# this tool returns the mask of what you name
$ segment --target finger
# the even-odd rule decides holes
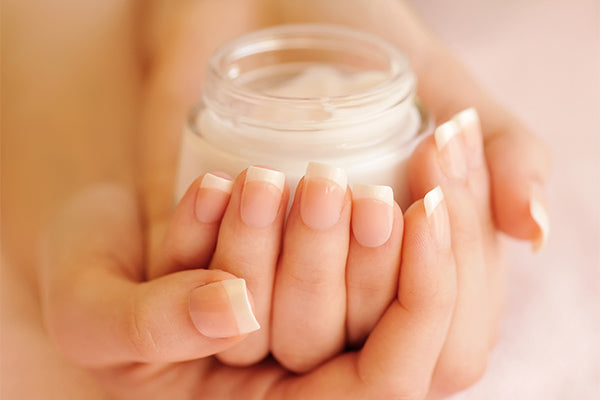
[[[303,372],[328,359],[342,350],[345,342],[346,293],[345,276],[346,257],[348,253],[351,200],[343,170],[322,164],[310,163],[304,179],[299,183],[287,223],[283,247],[274,288],[271,351],[282,365],[295,372]]]
[[[347,296],[347,330],[348,342],[355,347],[361,346],[370,332],[396,295],[399,269],[403,228],[402,213],[398,205],[394,202],[392,188],[385,186],[364,185],[354,184],[352,192],[353,201],[352,210],[352,233],[348,255],[346,276]]]
[[[479,212],[485,249],[484,255],[487,268],[489,297],[490,301],[489,313],[491,322],[490,327],[491,332],[490,341],[490,348],[494,346],[499,330],[504,307],[504,299],[506,263],[505,263],[502,244],[496,230],[491,201],[489,173],[483,147],[483,138],[479,116],[475,108],[469,108],[453,116],[452,120],[458,124],[464,139],[466,157],[468,169],[468,183],[470,191],[480,212]]]
[[[142,239],[134,195],[119,190],[100,188],[82,194],[70,204],[57,225],[48,235],[49,244],[44,272],[42,304],[48,332],[62,351],[78,364],[98,367],[130,362],[166,362],[188,360],[207,356],[223,350],[243,340],[245,334],[258,328],[251,309],[244,281],[226,272],[200,270],[184,271],[141,284]]]
[[[133,283],[106,270],[103,264],[76,277],[80,281],[66,287],[61,285],[62,295],[51,294],[47,302],[46,318],[51,335],[63,351],[79,364],[94,367],[101,367],[130,362],[176,362],[206,357],[225,350],[242,341],[247,334],[260,328],[252,312],[244,281],[221,271],[191,270],[173,274],[145,283]]]
[[[453,311],[456,286],[454,263],[450,246],[450,232],[447,213],[440,188],[435,190],[422,201],[417,201],[405,214],[405,231],[398,297],[391,304],[359,353],[348,353],[299,378],[288,378],[278,382],[269,393],[273,398],[348,399],[377,399],[398,398],[415,400],[424,399],[428,391],[429,383],[437,358],[443,344]]]
[[[359,367],[362,371],[364,380],[383,387],[392,387],[397,391],[405,391],[409,388],[418,393],[427,393],[432,373],[448,331],[454,307],[456,294],[456,271],[451,249],[451,233],[444,193],[437,187],[425,196],[423,202],[419,201],[408,210],[405,216],[405,231],[398,297],[398,301],[393,303],[368,339],[361,353]]]
[[[217,173],[207,173],[195,181],[190,187],[181,200],[170,219],[159,255],[158,261],[154,263],[149,263],[147,277],[151,279],[181,270],[195,268],[207,268],[216,245],[220,223],[230,198],[233,182],[223,174]]]
[[[492,199],[494,206],[494,217],[499,229],[513,237],[532,241],[532,250],[537,251],[542,248],[547,241],[550,233],[550,221],[544,187],[549,173],[550,163],[547,149],[537,138],[530,134],[522,127],[514,124],[514,128],[504,134],[495,136],[488,139],[485,146],[490,172],[492,188]]]
[[[246,365],[258,362],[269,353],[269,325],[271,317],[271,302],[275,270],[279,254],[284,220],[288,202],[289,190],[285,184],[285,176],[281,172],[265,168],[252,166],[237,178],[233,188],[231,199],[222,221],[217,245],[210,268],[227,271],[246,280],[253,297],[257,318],[263,329],[251,335],[240,345],[218,355],[220,360],[232,365]]]
[[[490,173],[493,210],[493,214],[498,228],[513,237],[532,241],[533,249],[538,251],[547,240],[549,233],[549,218],[543,189],[548,177],[550,166],[550,158],[547,148],[526,127],[507,112],[476,84],[467,71],[452,57],[448,51],[438,44],[431,47],[424,65],[429,66],[421,70],[419,74],[420,83],[419,94],[424,103],[438,120],[445,121],[461,110],[472,106],[476,107],[481,117],[482,130],[484,135],[484,149]],[[431,68],[435,65],[444,65],[444,68]]]
[[[450,329],[434,375],[434,388],[445,395],[464,389],[479,379],[485,370],[496,315],[492,315],[488,270],[496,266],[497,260],[487,258],[486,253],[491,252],[494,256],[495,232],[489,216],[489,201],[485,200],[488,189],[483,162],[474,160],[467,146],[468,132],[464,132],[456,122],[451,121],[439,126],[435,131],[435,135],[422,142],[411,160],[411,171],[421,171],[420,176],[411,178],[412,190],[418,195],[426,188],[438,184],[443,187],[449,213],[453,240],[452,245],[457,267],[457,283],[458,291],[455,311]]]

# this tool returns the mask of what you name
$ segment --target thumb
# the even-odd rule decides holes
[[[100,367],[129,362],[172,362],[202,358],[225,350],[243,340],[246,334],[259,328],[252,311],[245,282],[233,275],[219,270],[189,270],[175,273],[147,282],[140,282],[142,259],[139,243],[142,239],[141,228],[136,222],[133,197],[111,189],[99,189],[80,196],[64,214],[59,228],[50,232],[42,284],[43,289],[42,302],[46,326],[50,335],[61,350],[77,364],[94,367]]]
[[[50,334],[63,352],[77,363],[88,366],[104,366],[129,362],[173,362],[202,358],[225,350],[241,341],[245,334],[260,328],[251,310],[244,281],[222,271],[208,270],[194,270],[181,272],[144,283],[133,283],[101,268],[95,271],[81,274],[76,285],[59,288],[63,295],[51,297],[47,302],[45,317]]]

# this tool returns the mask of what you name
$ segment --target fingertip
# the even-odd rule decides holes
[[[544,185],[547,180],[550,170],[550,155],[547,148],[539,139],[525,131],[522,127],[516,126],[517,132],[511,131],[492,138],[486,143],[486,153],[490,175],[494,218],[498,229],[513,238],[532,241],[533,250],[539,250],[547,240],[550,229],[550,220],[544,190]]]
[[[195,200],[194,214],[197,220],[201,223],[211,224],[220,221],[223,216],[229,200],[232,191],[233,183],[231,179],[217,173],[209,173],[202,176],[197,182],[198,187]]]
[[[537,230],[532,239],[532,250],[536,252],[540,251],[546,243],[550,234],[550,219],[547,210],[545,196],[541,184],[534,182],[531,186],[530,195],[529,210],[531,217],[537,226]]]
[[[190,316],[197,330],[206,337],[213,338],[224,338],[245,335],[261,328],[253,312],[245,279],[235,278],[210,283],[192,290],[190,295],[189,308]]]
[[[356,184],[352,187],[352,214],[351,219],[352,231],[356,240],[361,246],[374,248],[381,246],[387,242],[391,235],[394,223],[395,212],[394,211],[395,205],[392,187],[387,186]]]
[[[233,183],[227,174],[219,172],[209,172],[197,178],[190,186],[176,207],[166,225],[166,229],[159,239],[159,243],[157,257],[152,257],[147,266],[147,275],[150,279],[183,269],[191,268],[206,267],[216,244],[219,227],[230,200],[230,195]]]
[[[310,162],[307,167],[303,182],[301,198],[300,199],[300,215],[304,224],[312,229],[323,231],[328,230],[335,226],[342,218],[345,205],[348,197],[347,182],[347,176],[343,169],[330,165],[314,162]]]

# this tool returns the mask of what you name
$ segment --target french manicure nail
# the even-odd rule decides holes
[[[484,160],[483,153],[483,140],[480,119],[476,109],[472,107],[459,112],[451,119],[456,122],[462,132],[464,137],[468,163],[473,168],[481,166]]]
[[[538,251],[544,246],[548,239],[550,232],[550,220],[545,205],[545,198],[542,187],[539,183],[532,183],[530,191],[530,201],[529,210],[532,218],[538,226],[538,232],[532,240],[532,248],[534,252]]]
[[[197,330],[205,336],[212,338],[222,338],[236,336],[249,333],[257,330],[261,327],[253,314],[244,279],[229,279],[204,285],[193,290],[190,297],[189,308],[190,316]]]
[[[196,196],[195,209],[195,214],[198,221],[205,223],[212,223],[221,220],[227,206],[230,196],[232,190],[233,182],[229,179],[218,176],[211,173],[206,173],[202,179]]]
[[[440,248],[446,248],[450,247],[450,230],[448,214],[443,193],[440,187],[437,186],[426,194],[424,198],[424,206],[426,215],[434,235]]]
[[[248,226],[256,228],[263,228],[274,222],[279,210],[285,183],[285,176],[282,172],[260,167],[252,166],[247,169],[245,181],[241,196],[240,213],[242,221]]]
[[[455,121],[449,121],[436,128],[434,135],[436,146],[440,155],[441,166],[443,171],[449,178],[456,179],[465,179],[467,174],[467,168],[463,146],[460,136],[460,127]]]
[[[354,236],[361,245],[367,247],[377,247],[382,245],[387,242],[392,232],[394,215],[394,201],[392,188],[388,186],[357,184],[354,184],[352,190],[353,205],[352,208],[352,228]]]
[[[330,228],[336,224],[340,217],[343,208],[347,184],[347,178],[345,173],[342,169],[320,163],[310,162],[307,168],[301,197],[300,212],[302,220],[308,227],[318,230],[324,230]]]

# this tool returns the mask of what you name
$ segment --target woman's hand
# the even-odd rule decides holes
[[[81,193],[68,203],[49,233],[42,285],[42,303],[48,331],[58,347],[76,364],[92,371],[113,397],[129,399],[195,398],[336,399],[396,398],[423,399],[429,390],[430,380],[447,334],[455,303],[456,275],[446,202],[439,187],[412,206],[405,214],[400,278],[392,280],[393,295],[360,351],[341,354],[299,376],[290,374],[271,360],[243,368],[228,367],[210,356],[241,345],[257,327],[237,276],[218,269],[181,269],[213,265],[226,268],[255,267],[274,254],[269,244],[279,238],[284,207],[277,203],[260,225],[246,218],[247,207],[257,206],[254,197],[264,198],[263,188],[272,194],[278,188],[259,180],[248,180],[246,172],[235,180],[230,200],[222,180],[208,185],[205,176],[192,185],[177,208],[155,262],[168,274],[151,280],[145,278],[146,268],[154,262],[144,257],[144,223],[133,192],[115,186],[99,186]],[[349,220],[343,212],[338,228],[321,236],[325,242],[347,238]],[[316,298],[321,287],[308,283],[307,299]],[[391,234],[391,247],[400,250],[396,232]],[[285,235],[301,234],[306,228],[289,228]],[[335,219],[341,212],[329,210],[322,215]],[[305,315],[304,322],[319,321],[318,316]],[[231,228],[241,230],[241,236],[229,236]],[[312,247],[299,250],[310,258]],[[257,281],[270,274],[249,271],[258,274]],[[346,208],[350,206],[347,192],[343,199]],[[234,252],[223,255],[219,246]],[[263,293],[257,291],[250,296],[258,299]],[[217,242],[215,238],[219,224],[222,228]],[[284,200],[285,188],[280,195]]]
[[[188,45],[161,47],[172,64],[157,67],[157,76],[170,78],[154,80],[157,95],[149,104],[158,104],[153,110],[161,108],[165,85],[169,88],[187,88],[189,96],[180,105],[180,110],[186,110],[200,94],[202,74],[196,72],[203,69],[210,52],[201,53],[190,63],[189,52],[180,51],[191,47],[212,49],[228,37],[240,34],[242,30],[275,23],[302,22],[339,23],[378,34],[395,44],[408,55],[418,77],[418,96],[438,121],[447,121],[466,108],[474,107],[479,115],[464,113],[457,117],[460,126],[459,147],[467,159],[466,175],[458,178],[444,173],[442,152],[431,138],[414,156],[411,189],[416,200],[438,183],[448,194],[453,232],[471,242],[473,246],[453,245],[458,265],[458,303],[451,330],[434,379],[439,393],[446,394],[464,389],[476,381],[484,371],[491,346],[495,340],[503,302],[504,268],[497,236],[500,231],[513,237],[532,241],[535,250],[542,246],[549,232],[549,222],[545,207],[544,186],[549,170],[549,158],[546,148],[523,125],[501,107],[475,83],[468,73],[420,21],[406,2],[390,0],[362,1],[286,1],[241,2],[226,3],[232,7],[249,6],[253,11],[243,23],[232,24],[236,29],[216,28],[209,37],[201,35],[197,23],[208,16],[216,20],[238,18],[243,14],[208,2],[195,2],[199,14],[185,13],[187,24],[177,24],[181,36],[175,40]],[[176,155],[175,151],[161,158],[160,171],[174,170]],[[165,149],[165,130],[149,129],[153,133],[151,141]],[[149,209],[161,212],[157,204],[160,197],[152,196]],[[172,65],[179,65],[178,74],[168,73]],[[196,82],[191,93],[185,82]],[[172,183],[162,179],[164,187],[171,187]],[[354,307],[349,295],[348,308]],[[155,153],[149,152],[151,159],[155,159]],[[158,118],[161,113],[151,112]]]
[[[464,107],[475,106],[480,111],[484,136],[484,147],[490,174],[491,219],[483,225],[489,227],[490,220],[502,230],[516,237],[541,241],[547,233],[539,186],[543,184],[547,171],[547,156],[544,149],[521,125],[495,105],[472,81],[467,74],[427,32],[405,4],[396,2],[319,2],[315,1],[270,3],[242,1],[220,2],[207,1],[185,2],[156,1],[145,42],[150,67],[147,74],[142,136],[139,146],[143,154],[141,168],[142,204],[137,205],[131,192],[105,188],[101,190],[117,205],[132,210],[120,227],[123,240],[103,244],[104,248],[119,244],[107,257],[112,260],[130,254],[126,260],[139,264],[134,271],[133,282],[143,282],[143,269],[161,259],[166,217],[170,214],[172,186],[179,142],[178,134],[185,114],[200,93],[203,69],[211,51],[222,42],[248,30],[273,23],[311,21],[342,23],[373,31],[394,42],[409,55],[420,80],[419,95],[438,120],[445,120]],[[492,268],[498,263],[493,246],[482,246],[486,261],[485,271],[496,271],[498,276],[479,273],[494,282],[492,287],[501,288],[501,269]],[[448,185],[434,170],[412,186],[418,198],[440,178],[442,186]],[[192,375],[208,366],[207,360],[169,365],[163,372],[186,370]],[[154,286],[149,282],[115,286],[133,293],[156,287],[166,280],[157,279]],[[445,376],[440,371],[463,371],[458,364],[442,363],[446,368],[437,367],[435,376]],[[480,367],[476,367],[462,379],[461,388],[472,382],[479,374]],[[99,368],[111,384],[116,382],[115,368]],[[319,369],[336,373],[341,371],[339,361],[332,361]],[[143,363],[140,376],[149,384],[149,364]],[[91,215],[98,212],[99,204],[92,202],[94,206],[78,213]],[[465,364],[465,368],[484,364],[485,354],[478,354],[478,362]],[[226,376],[233,371],[220,366],[214,377]],[[447,343],[442,351],[447,354],[452,347],[469,350],[469,346],[451,346]],[[114,239],[120,236],[107,228],[103,233]],[[494,234],[489,234],[481,239],[487,243]],[[459,286],[461,270],[467,270],[458,265]],[[311,374],[312,379],[320,380],[319,375]],[[125,388],[132,382],[124,378]],[[101,282],[94,274],[90,280]],[[451,199],[455,195],[448,193],[448,205]],[[168,373],[161,373],[156,376],[168,377]],[[461,329],[452,328],[449,333],[457,332]],[[459,309],[462,294],[459,287]],[[461,319],[455,316],[453,326]],[[90,286],[80,285],[85,292]],[[99,363],[84,361],[97,367]],[[88,226],[91,235],[95,228]],[[266,375],[273,379],[276,373]],[[408,212],[405,223],[408,227]],[[494,322],[483,322],[489,326]]]

